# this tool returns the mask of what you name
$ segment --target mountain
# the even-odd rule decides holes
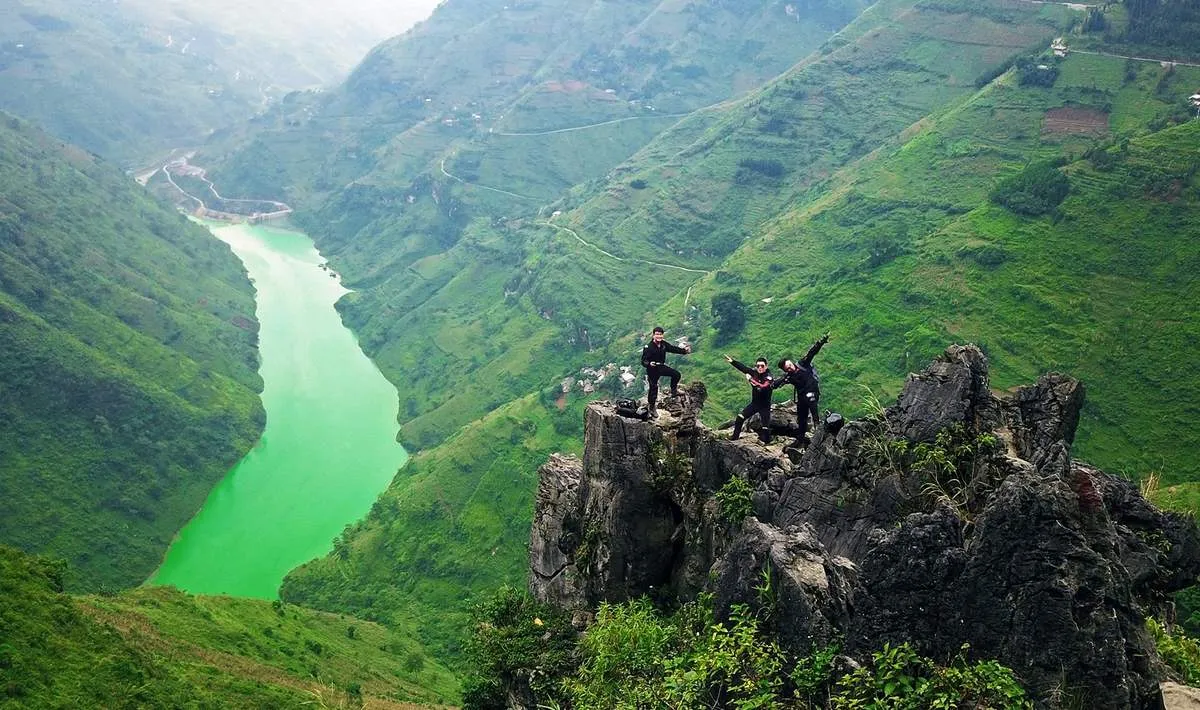
[[[191,597],[169,588],[143,589],[114,596],[82,597],[63,594],[63,565],[0,545],[0,624],[5,630],[5,642],[0,648],[0,705],[7,707],[150,707],[293,708],[316,703],[323,707],[415,707],[406,702],[439,703],[457,691],[449,672],[429,660],[410,640],[377,625],[270,602],[219,597]]]
[[[587,407],[582,458],[555,456],[541,468],[530,546],[530,590],[535,598],[591,626],[559,679],[518,672],[547,657],[554,642],[536,642],[522,657],[499,661],[508,697],[538,696],[507,707],[534,707],[554,700],[577,707],[605,707],[590,696],[598,691],[617,701],[639,693],[665,694],[655,705],[710,705],[683,700],[692,692],[726,707],[765,694],[782,705],[806,679],[811,702],[802,707],[847,707],[829,696],[864,680],[859,672],[904,646],[961,671],[954,658],[991,659],[1009,668],[1037,707],[1161,708],[1161,660],[1145,619],[1172,617],[1169,594],[1192,584],[1200,570],[1200,533],[1191,515],[1160,512],[1140,496],[1135,483],[1073,460],[1070,452],[1086,389],[1070,376],[1052,373],[999,398],[989,388],[989,362],[976,346],[950,346],[922,371],[909,375],[896,402],[858,420],[818,427],[802,454],[778,443],[766,447],[751,436],[734,441],[696,421],[706,393],[698,382],[655,421],[622,416],[609,401]],[[622,617],[656,608],[672,611],[688,604],[710,606],[716,622],[704,633],[672,639],[644,626],[623,638],[631,647],[662,646],[658,654],[597,647],[621,636]],[[968,674],[946,684],[957,701],[946,706],[1032,707],[992,685],[979,689]],[[897,707],[937,707],[915,681],[885,686],[893,677],[881,677],[874,698],[896,695]],[[500,629],[479,628],[475,638],[523,634],[518,624],[499,619]],[[817,669],[804,662],[817,654],[843,654],[855,660]],[[697,663],[678,647],[703,646],[708,633],[718,640]],[[775,660],[761,663],[740,648],[748,642]],[[924,675],[916,663],[899,674]],[[653,625],[646,616],[624,623]],[[829,694],[811,692],[826,682]]]
[[[540,206],[573,184],[600,179],[685,113],[695,113],[698,125],[721,113],[726,99],[788,70],[863,6],[815,2],[796,5],[771,1],[749,3],[595,3],[561,0],[552,3],[446,2],[425,24],[373,51],[340,89],[285,106],[260,121],[249,142],[227,156],[220,140],[197,159],[216,161],[211,177],[241,195],[278,198],[301,207],[299,223],[312,232],[325,253],[343,262],[346,276],[365,288],[345,305],[345,317],[362,335],[364,346],[401,389],[405,444],[425,448],[512,396],[545,385],[542,362],[562,370],[560,334],[576,341],[592,323],[575,322],[572,312],[544,318],[563,309],[557,302],[533,305],[522,299],[531,270],[523,262],[547,241],[529,222]],[[460,391],[448,391],[433,381],[392,375],[417,361],[432,369],[451,368],[465,375],[485,370],[501,376],[471,378]],[[440,342],[395,337],[427,309],[456,314],[437,326]],[[623,306],[648,298],[650,289],[619,297]],[[665,48],[654,62],[642,56],[650,46]],[[604,263],[608,279],[625,279]],[[466,359],[447,358],[446,353],[466,351]],[[493,174],[503,175],[503,183],[488,184]]]
[[[0,540],[23,549],[63,557],[79,575],[67,584],[80,589],[120,588],[141,583],[157,565],[175,533],[194,514],[214,483],[255,443],[263,427],[252,289],[233,252],[201,228],[152,198],[112,166],[77,147],[62,143],[16,118],[3,115],[0,124],[0,419]]]
[[[660,323],[697,346],[683,364],[685,378],[703,377],[713,391],[704,419],[715,426],[741,407],[745,387],[719,356],[796,355],[825,330],[833,335],[819,362],[827,408],[862,413],[864,396],[890,396],[913,363],[933,357],[947,339],[975,340],[993,362],[993,383],[1003,390],[1048,370],[1066,370],[1097,386],[1083,411],[1075,451],[1084,460],[1134,476],[1153,472],[1181,487],[1195,480],[1193,406],[1200,383],[1177,359],[1194,342],[1196,322],[1181,305],[1193,297],[1196,131],[1187,99],[1200,77],[1190,65],[1135,60],[1119,29],[1132,21],[1125,5],[1096,13],[1036,3],[888,0],[873,5],[778,75],[736,99],[676,103],[681,114],[648,139],[630,135],[652,119],[609,113],[575,123],[533,101],[569,106],[587,103],[561,87],[587,78],[552,54],[504,72],[493,62],[495,92],[516,83],[510,109],[491,114],[500,99],[480,98],[478,128],[444,107],[483,91],[472,64],[453,64],[421,52],[418,31],[395,44],[427,59],[420,72],[396,68],[393,45],[378,50],[339,91],[276,117],[241,153],[215,145],[208,157],[228,156],[213,172],[234,184],[296,201],[301,220],[357,290],[340,304],[345,318],[401,393],[402,438],[422,450],[368,517],[341,540],[349,556],[316,561],[288,576],[284,598],[378,618],[417,618],[465,608],[460,579],[479,591],[492,579],[517,583],[533,489],[513,462],[548,453],[572,434],[587,388],[631,397],[606,364],[633,366],[647,328]],[[739,304],[745,326],[729,329],[712,311],[719,295]],[[458,76],[445,99],[421,76]],[[420,31],[432,34],[457,6],[448,2]],[[639,100],[615,79],[594,85],[630,101]],[[400,579],[408,596],[368,594]],[[1071,49],[1055,58],[1050,45],[1060,35]],[[323,105],[361,108],[322,118]],[[619,133],[627,156],[607,153]],[[592,171],[586,161],[599,152],[610,156]],[[429,631],[431,641],[454,646],[445,633]],[[476,53],[508,57],[480,43]]]
[[[295,2],[272,3],[270,9],[234,2],[192,3],[138,0],[116,3],[87,0],[19,0],[0,7],[0,108],[35,122],[62,139],[133,168],[155,160],[173,148],[198,144],[213,130],[248,118],[290,90],[313,88],[341,80],[373,44],[421,19],[411,11],[386,9],[376,0],[358,0],[330,5]]]

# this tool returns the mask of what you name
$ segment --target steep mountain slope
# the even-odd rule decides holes
[[[690,111],[747,90],[790,66],[868,5],[864,2],[754,0],[750,2],[550,0],[546,2],[506,2],[502,0],[461,0],[442,4],[427,22],[373,50],[340,88],[325,94],[296,98],[257,120],[248,145],[216,143],[206,151],[209,162],[222,162],[215,178],[232,191],[312,205],[311,197],[343,191],[342,200],[356,198],[355,188],[381,187],[401,198],[421,171],[441,180],[437,166],[451,144],[469,139],[475,149],[492,134],[560,129],[625,118],[627,129],[647,120],[661,130],[659,115]],[[650,137],[642,130],[629,135],[610,136],[617,145],[604,149],[618,161]],[[380,212],[353,218],[358,226],[387,214]]]
[[[793,332],[834,331],[836,346],[822,357],[824,382],[843,407],[853,401],[858,384],[889,390],[878,375],[903,370],[951,338],[983,344],[994,366],[994,383],[1005,388],[1038,371],[1061,370],[1075,374],[1092,388],[1075,450],[1080,457],[1135,475],[1156,470],[1167,483],[1195,480],[1198,472],[1192,454],[1200,443],[1192,421],[1200,381],[1178,366],[1179,355],[1194,348],[1200,324],[1183,305],[1195,297],[1197,184],[1195,180],[1200,124],[1189,120],[1182,102],[1200,76],[1198,69],[1146,63],[1127,71],[1123,59],[1074,54],[1063,61],[1054,87],[1021,86],[1020,72],[1012,71],[947,113],[913,128],[904,144],[872,156],[832,179],[824,195],[783,214],[722,267],[739,277],[733,284],[707,279],[692,292],[699,300],[731,288],[751,304],[745,341],[770,353],[797,349]],[[1058,161],[1069,196],[1042,214],[1024,214],[1005,207],[998,191],[1007,178],[1035,174],[1039,160]],[[736,383],[726,381],[717,399],[736,401]],[[1184,123],[1152,132],[1146,130],[1182,119]],[[722,368],[716,363],[703,370],[715,376]]]
[[[1014,54],[1041,46],[1055,34],[1053,9],[1015,4],[999,18],[919,3],[885,3],[875,6],[838,35],[826,54],[813,56],[751,97],[687,116],[601,182],[586,185],[533,215],[537,201],[518,201],[494,191],[511,187],[509,182],[471,185],[449,181],[421,183],[441,208],[434,224],[415,189],[413,206],[378,199],[378,189],[351,204],[334,202],[318,216],[355,215],[372,197],[405,237],[402,241],[371,224],[343,249],[337,240],[328,244],[367,288],[347,303],[345,311],[387,373],[395,372],[402,399],[414,415],[401,434],[410,445],[428,446],[508,393],[546,384],[538,364],[560,362],[563,351],[599,348],[628,332],[632,321],[715,266],[752,231],[834,169],[877,147],[929,112],[973,92],[977,77],[1004,65]],[[417,362],[436,369],[503,373],[502,377],[472,378],[450,392],[433,382],[398,375]],[[432,232],[439,237],[460,228],[459,241],[444,251],[424,236]],[[885,85],[903,98],[881,105],[876,96]],[[402,336],[428,328],[438,333],[433,340]],[[954,73],[946,69],[949,55],[957,59]],[[528,142],[525,149],[534,156],[540,145]],[[505,293],[503,303],[486,294]],[[562,138],[557,134],[538,139],[552,142]],[[523,220],[498,217],[524,213]],[[371,264],[366,275],[354,267]],[[456,355],[470,351],[470,363]]]
[[[293,708],[316,703],[323,707],[369,706],[401,709],[416,707],[403,701],[440,702],[453,696],[457,689],[447,670],[427,661],[420,648],[400,635],[372,624],[269,602],[218,597],[190,597],[168,588],[145,589],[110,597],[72,597],[62,593],[62,566],[0,545],[0,625],[6,632],[0,651],[0,705],[7,707],[154,707]]]
[[[252,293],[240,264],[227,248],[202,229],[149,198],[116,169],[7,115],[0,120],[0,422],[0,539],[30,551],[49,552],[67,559],[81,575],[70,584],[86,588],[127,586],[142,581],[158,562],[172,536],[195,511],[214,482],[254,443],[263,426]]]
[[[283,587],[286,598],[386,618],[417,614],[421,604],[445,608],[449,595],[430,589],[456,578],[442,560],[470,558],[475,576],[520,579],[503,550],[519,557],[521,541],[481,533],[506,527],[514,509],[527,511],[532,491],[515,479],[493,499],[466,471],[483,472],[534,441],[571,428],[556,406],[559,377],[584,378],[580,365],[633,364],[639,330],[659,321],[699,343],[684,374],[703,373],[717,391],[708,416],[719,422],[744,400],[743,386],[715,351],[709,304],[714,293],[737,290],[748,304],[750,327],[726,346],[745,357],[801,351],[822,330],[833,330],[835,343],[824,356],[828,405],[861,411],[859,383],[876,386],[901,379],[909,358],[921,356],[934,340],[885,327],[897,300],[908,309],[904,293],[860,291],[857,271],[890,263],[937,224],[921,211],[895,207],[892,223],[842,232],[826,258],[810,258],[814,247],[800,227],[771,220],[781,210],[795,209],[796,220],[844,195],[844,182],[891,153],[915,150],[914,138],[1019,79],[1004,71],[1018,55],[1035,54],[1076,17],[1063,8],[1017,3],[890,2],[878,4],[848,27],[822,52],[740,102],[697,113],[666,132],[602,181],[582,185],[553,205],[520,219],[470,221],[453,247],[412,261],[406,272],[375,270],[344,309],[389,373],[394,373],[411,416],[403,436],[420,444],[452,437],[413,460],[413,478],[399,477],[381,505],[343,541],[348,553],[295,571]],[[1012,95],[1039,108],[1013,113],[1008,124],[974,113],[965,132],[1014,131],[1004,162],[993,152],[963,169],[973,171],[959,202],[948,201],[949,182],[922,198],[954,216],[976,208],[1011,165],[1092,144],[1091,135],[1039,138],[1045,110],[1078,101],[1085,92],[1074,82],[1060,93],[1015,85]],[[375,203],[407,229],[407,241],[379,237],[350,211],[323,213],[358,239],[328,241],[353,271],[373,253],[388,263],[390,251],[432,244],[417,215],[438,215],[415,189],[414,198]],[[1174,115],[1176,101],[1147,100],[1158,81],[1148,73],[1128,86],[1116,120],[1139,126]],[[456,198],[482,200],[506,184],[426,183],[419,185],[445,206]],[[835,313],[800,289],[818,278],[853,296]],[[361,593],[396,579],[411,579],[412,599]],[[499,409],[518,417],[487,416],[456,435],[455,426],[480,411]],[[387,191],[363,188],[354,207],[365,211]],[[505,394],[525,386],[542,394],[502,407]],[[1028,352],[1022,365],[1001,364],[1015,375],[1046,362]],[[1029,337],[1036,348],[1061,326],[1044,323]],[[477,558],[482,538],[501,541],[494,557]],[[452,391],[421,373],[454,372]],[[753,251],[763,230],[775,236],[771,252]],[[477,510],[479,500],[493,500],[491,514]],[[569,412],[578,394],[560,399]],[[1129,438],[1116,438],[1110,447],[1128,447]],[[995,114],[1010,117],[1003,103]]]

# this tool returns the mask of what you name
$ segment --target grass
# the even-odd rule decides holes
[[[73,597],[62,593],[63,565],[0,545],[0,623],[6,631],[0,651],[0,705],[7,707],[75,707],[290,708],[316,703],[324,707],[351,707],[364,701],[375,706],[407,709],[455,697],[458,689],[452,677],[406,638],[373,624],[262,601],[191,597],[167,588],[140,590],[110,597]]]
[[[696,344],[695,354],[680,359],[684,377],[709,384],[708,423],[723,421],[745,401],[745,385],[720,358],[799,355],[824,331],[833,337],[818,359],[825,407],[859,415],[863,384],[887,401],[899,392],[906,373],[923,367],[951,342],[977,342],[990,357],[994,387],[1009,390],[1055,368],[1080,377],[1090,389],[1075,454],[1118,473],[1160,470],[1167,487],[1194,479],[1196,378],[1176,360],[1195,346],[1195,326],[1181,305],[1194,301],[1196,183],[1192,172],[1199,124],[1180,124],[1176,90],[1193,78],[1185,71],[1164,81],[1149,68],[1126,80],[1123,60],[1069,55],[1052,87],[1022,87],[1008,65],[1015,57],[1041,53],[1075,16],[1066,7],[945,0],[884,0],[762,90],[679,121],[619,164],[542,205],[480,188],[550,193],[572,180],[601,173],[599,164],[565,167],[569,140],[454,134],[448,167],[479,171],[477,186],[430,174],[350,186],[325,207],[332,226],[314,233],[360,291],[343,305],[347,320],[401,391],[404,440],[423,449],[365,520],[345,533],[338,553],[297,569],[284,585],[284,598],[389,622],[425,622],[424,639],[452,658],[465,602],[490,585],[522,579],[534,471],[550,450],[578,446],[577,399],[559,414],[545,392],[586,363],[633,364],[648,327],[661,323]],[[1045,159],[1060,163],[1071,192],[1055,212],[1039,217],[1017,216],[989,199],[999,181]],[[747,326],[732,342],[717,348],[709,307],[715,294],[735,290],[747,305]],[[1105,135],[1044,132],[1046,111],[1083,108],[1110,116]],[[570,116],[538,105],[527,126],[565,126]],[[573,230],[610,257],[545,222],[555,210],[554,224]],[[653,267],[647,260],[692,267],[706,274]],[[499,107],[481,98],[485,126]],[[487,65],[503,83],[511,75],[494,62]],[[546,98],[510,95],[504,106]],[[431,630],[432,618],[449,619],[446,630]],[[633,141],[605,155],[614,161]],[[757,170],[775,160],[784,170]]]
[[[1027,126],[1036,126],[1041,112],[1074,88],[1068,84],[1032,102],[1025,91],[1003,81],[961,108],[928,127],[891,155],[860,166],[845,196],[794,218],[782,217],[766,235],[733,257],[725,267],[755,285],[742,288],[747,302],[774,295],[771,305],[752,310],[746,339],[771,352],[788,347],[780,328],[815,334],[827,327],[834,332],[834,345],[822,356],[830,404],[847,406],[836,394],[845,372],[858,380],[890,373],[894,377],[927,360],[951,340],[982,343],[993,364],[993,384],[1005,388],[1032,380],[1039,372],[1062,369],[1092,385],[1075,453],[1107,468],[1133,473],[1166,461],[1164,480],[1175,484],[1196,475],[1185,453],[1199,443],[1183,423],[1192,416],[1191,395],[1196,385],[1173,364],[1174,354],[1188,349],[1195,332],[1178,310],[1194,286],[1188,274],[1194,255],[1190,230],[1181,226],[1194,192],[1186,157],[1200,132],[1190,123],[1132,141],[1114,171],[1104,174],[1082,161],[1066,166],[1073,190],[1056,217],[1027,219],[978,201],[1013,162],[1057,153],[1061,146],[1036,132],[1000,126],[993,136],[973,129],[994,124],[996,105],[1008,107],[1003,122],[1018,125],[1019,105]],[[894,259],[874,266],[868,248],[878,234],[899,243]],[[1143,190],[1165,179],[1179,195],[1157,200]],[[988,149],[963,148],[955,136],[969,134]],[[761,265],[790,255],[776,275]],[[718,289],[706,283],[692,293],[701,300]]]
[[[324,688],[344,692],[356,686],[365,698],[437,704],[451,701],[459,691],[452,673],[432,660],[414,640],[377,624],[344,616],[258,600],[187,595],[171,588],[153,587],[135,590],[113,597],[82,597],[76,603],[86,615],[148,645],[164,645],[163,653],[192,663],[200,681],[211,667],[314,694]]]

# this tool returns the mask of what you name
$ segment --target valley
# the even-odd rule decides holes
[[[207,73],[228,74],[221,42],[171,42],[160,62],[173,91],[129,83],[128,96],[154,96],[148,108],[190,106],[169,122],[148,113],[135,118],[97,89],[105,83],[59,64],[74,36],[53,20],[70,12],[50,1],[18,16],[46,54],[36,68],[90,87],[55,121],[40,111],[64,103],[58,85],[12,83],[39,76],[25,58],[0,53],[0,89],[11,85],[9,109],[40,118],[52,134],[4,114],[0,165],[0,543],[67,560],[68,569],[14,552],[5,569],[14,590],[70,608],[79,634],[134,660],[107,678],[137,671],[178,690],[215,668],[236,706],[286,707],[305,692],[323,704],[443,703],[492,708],[462,682],[478,658],[478,631],[526,586],[539,469],[552,453],[582,454],[585,414],[594,400],[645,396],[638,354],[654,325],[693,350],[671,361],[708,396],[699,416],[716,441],[745,400],[745,382],[722,358],[796,358],[823,332],[831,337],[818,359],[823,409],[876,423],[917,371],[957,342],[977,346],[997,398],[1054,371],[1083,382],[1064,446],[1071,457],[1126,479],[1157,504],[1191,514],[1200,509],[1200,376],[1186,362],[1199,343],[1200,253],[1200,100],[1200,5],[1191,0],[1129,0],[1101,5],[1013,0],[680,0],[446,0],[424,22],[358,53],[353,64],[289,59],[295,78],[196,85],[193,49],[213,48]],[[1175,595],[1183,625],[1200,631],[1200,591]],[[137,10],[174,21],[211,22],[173,6]],[[345,75],[317,89],[302,77],[325,67]],[[210,222],[215,239],[166,205]],[[184,664],[154,665],[166,647]],[[584,529],[562,544],[593,545]],[[398,684],[366,672],[380,663]]]
[[[181,531],[149,582],[198,593],[274,599],[283,576],[293,567],[326,552],[344,527],[363,515],[408,457],[396,440],[397,403],[393,389],[361,351],[334,311],[333,303],[347,292],[303,234],[245,225],[223,226],[209,223],[214,234],[232,248],[245,265],[256,290],[264,410],[268,420],[260,440],[211,492],[204,506]]]

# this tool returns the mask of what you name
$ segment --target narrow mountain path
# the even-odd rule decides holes
[[[446,158],[443,157],[440,162],[440,170],[443,175],[451,179],[468,186],[514,197],[519,199],[533,201],[541,201],[541,198],[524,195],[472,182],[469,182],[458,176],[452,174],[447,171],[445,165]]]
[[[671,264],[640,259],[621,257],[611,253],[585,240],[573,229],[556,224],[549,220],[539,223],[571,234],[578,242],[610,258],[620,262],[638,263],[692,273],[707,275],[710,271],[689,268]]]
[[[1200,67],[1200,63],[1196,63],[1181,61],[1170,59],[1163,59],[1151,58],[1117,54],[1095,51],[1070,49],[1068,53],[1108,57],[1145,62],[1151,62],[1161,64],[1167,64],[1192,67]]]
[[[1056,5],[1065,6],[1074,9],[1084,9],[1098,7],[1102,6],[1098,4],[1071,2],[1067,2],[1048,0],[1019,0],[1030,4],[1043,5]]]
[[[205,183],[209,191],[221,202],[261,205],[270,205],[274,208],[268,212],[255,212],[251,214],[232,213],[210,208],[203,199],[187,191],[172,178],[171,167],[188,166],[187,157],[180,160],[170,160],[159,168],[173,188],[185,197],[196,202],[203,216],[239,221],[246,218],[252,221],[273,219],[291,214],[293,210],[289,205],[275,200],[263,199],[228,198],[220,195],[213,182],[207,179],[205,169],[197,168],[199,172],[190,174]],[[151,177],[156,170],[146,174]]]
[[[192,200],[198,203],[201,210],[206,210],[208,209],[204,201],[198,197],[190,193],[185,190],[173,180],[172,175],[165,164],[161,169],[169,182],[179,193]]]
[[[510,132],[489,130],[489,134],[498,136],[521,137],[541,136],[566,133],[584,130],[631,121],[660,118],[682,118],[697,112],[709,109],[720,104],[715,104],[683,113],[659,114],[651,114],[627,117],[572,127],[534,132]]]

